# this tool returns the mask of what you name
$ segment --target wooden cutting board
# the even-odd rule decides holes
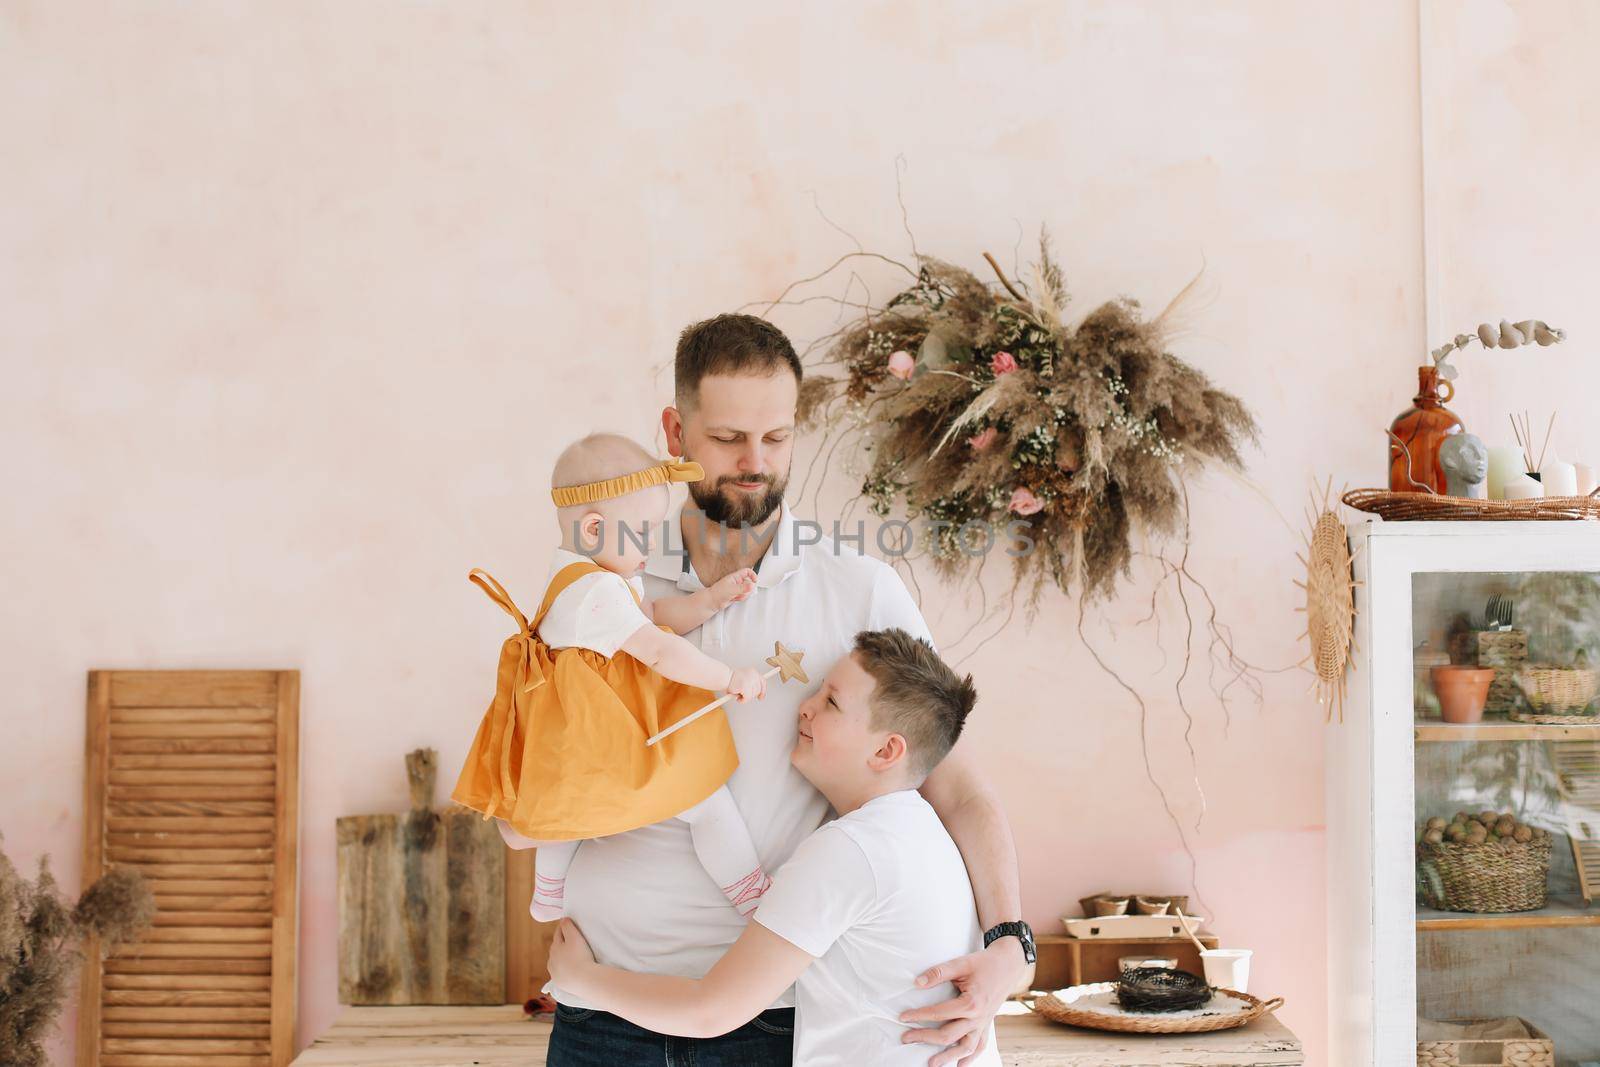
[[[436,780],[436,752],[417,749],[405,757],[412,804],[410,813],[342,817],[337,820],[339,919],[339,1002],[351,1005],[455,1005],[500,1004],[505,1001],[505,847],[493,823],[464,808],[436,812],[431,806]]]

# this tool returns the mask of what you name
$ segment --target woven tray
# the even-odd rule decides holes
[[[1344,504],[1354,509],[1379,515],[1387,521],[1460,521],[1465,520],[1530,521],[1600,519],[1600,497],[1550,497],[1521,500],[1480,500],[1415,492],[1397,492],[1373,489],[1359,489],[1346,492],[1341,498]]]
[[[1219,1006],[1165,1016],[1119,1013],[1112,999],[1109,1010],[1102,1002],[1115,996],[1117,982],[1105,982],[1077,986],[1038,997],[1033,1002],[1033,1012],[1051,1021],[1084,1028],[1116,1032],[1165,1034],[1206,1032],[1236,1028],[1274,1011],[1285,1003],[1281,997],[1265,1001],[1229,989],[1218,989],[1212,1003]]]

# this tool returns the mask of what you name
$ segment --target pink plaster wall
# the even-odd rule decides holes
[[[543,481],[561,443],[601,426],[647,435],[669,387],[671,344],[685,322],[774,293],[852,247],[813,205],[872,247],[908,251],[895,196],[895,157],[920,248],[971,265],[1049,223],[1080,309],[1122,292],[1158,308],[1205,262],[1212,297],[1178,350],[1254,406],[1264,435],[1250,473],[1267,497],[1219,476],[1196,484],[1193,561],[1247,658],[1275,668],[1297,661],[1295,530],[1313,477],[1364,485],[1376,477],[1382,425],[1406,400],[1423,337],[1416,7],[1379,0],[1349,5],[1092,3],[832,4],[753,15],[746,5],[242,4],[118,6],[0,1],[0,359],[0,533],[0,667],[9,687],[0,757],[5,847],[22,864],[48,851],[68,886],[79,876],[83,673],[92,667],[299,667],[303,672],[302,1043],[336,1015],[333,819],[405,807],[401,754],[431,744],[454,767],[482,705],[503,620],[463,578],[480,564],[531,598],[554,540]],[[1164,657],[1134,595],[1087,622],[1092,640],[1149,694],[1150,762],[1196,842],[1199,890],[1225,942],[1257,950],[1253,989],[1289,998],[1283,1014],[1319,1063],[1325,1033],[1322,718],[1298,672],[1267,677],[1264,702],[1220,709],[1199,672],[1184,685],[1206,814],[1193,787],[1175,689],[1181,659],[1175,597],[1162,600]],[[1093,889],[1185,890],[1191,870],[1143,770],[1137,709],[1079,647],[1074,606],[1055,598],[969,659],[985,695],[970,734],[1004,796],[1021,849],[1027,915],[1042,931]],[[925,607],[952,647],[977,608],[924,580]],[[826,326],[815,308],[779,314],[799,338]]]

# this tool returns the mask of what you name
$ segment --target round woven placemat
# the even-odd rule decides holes
[[[1517,500],[1483,500],[1415,492],[1396,492],[1374,489],[1359,489],[1346,492],[1341,498],[1344,504],[1354,509],[1378,515],[1387,521],[1459,521],[1464,520],[1535,521],[1600,519],[1600,497],[1551,497]]]
[[[1116,1015],[1074,1007],[1053,994],[1048,994],[1033,1001],[1033,1010],[1046,1019],[1071,1026],[1115,1032],[1169,1034],[1206,1032],[1236,1028],[1274,1011],[1283,1005],[1285,999],[1278,997],[1265,1001],[1233,990],[1218,988],[1215,992],[1247,1002],[1249,1010],[1183,1018],[1163,1018],[1159,1016],[1142,1016]],[[1074,987],[1063,992],[1095,993],[1113,991],[1117,983],[1107,982]]]

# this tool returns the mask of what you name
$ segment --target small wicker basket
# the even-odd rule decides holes
[[[1463,842],[1422,843],[1418,845],[1419,882],[1425,903],[1439,910],[1481,913],[1521,912],[1544,908],[1548,897],[1547,885],[1551,854],[1551,839],[1547,836],[1524,843],[1503,839],[1476,844]]]
[[[1537,1027],[1523,1019],[1522,1023],[1530,1036],[1525,1038],[1469,1039],[1418,1041],[1416,1059],[1417,1067],[1461,1067],[1465,1064],[1482,1065],[1489,1067],[1555,1067],[1556,1063],[1552,1040]]]
[[[1586,710],[1600,688],[1600,673],[1586,668],[1566,668],[1543,665],[1521,667],[1515,677],[1529,708],[1511,709],[1510,717],[1517,721],[1536,723],[1577,723],[1600,722],[1600,714],[1585,714]]]

